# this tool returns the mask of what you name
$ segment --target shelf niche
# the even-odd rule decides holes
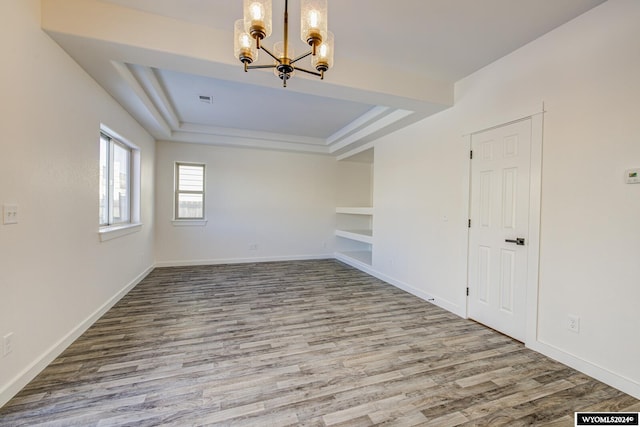
[[[372,263],[373,239],[373,209],[372,205],[373,193],[373,148],[369,148],[351,156],[344,158],[338,162],[338,170],[340,186],[336,197],[340,207],[336,207],[336,249],[335,258],[360,269],[371,267]]]

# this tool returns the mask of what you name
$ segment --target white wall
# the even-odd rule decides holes
[[[62,350],[130,285],[134,284],[153,264],[153,217],[154,141],[143,129],[40,29],[40,0],[14,0],[0,2],[0,52],[2,59],[0,70],[0,203],[15,203],[19,205],[19,223],[15,225],[0,225],[0,337],[13,332],[13,352],[0,360],[0,406],[4,403]],[[98,137],[101,122],[141,147],[142,187],[141,216],[144,224],[140,232],[103,243],[98,239]]]
[[[640,397],[640,342],[637,335],[640,328],[640,244],[640,185],[624,185],[624,169],[640,168],[640,2],[633,0],[611,0],[457,83],[455,107],[376,142],[374,190],[375,219],[374,270],[418,294],[433,297],[440,304],[463,316],[466,312],[466,274],[468,171],[468,139],[462,135],[539,112],[545,104],[543,143],[541,237],[537,341],[526,344]],[[567,314],[580,316],[580,334],[566,330]]]
[[[468,148],[461,142],[461,135],[451,109],[432,118],[390,136],[377,143],[374,173],[374,203],[375,209],[373,263],[374,269],[383,274],[385,279],[426,299],[437,297],[437,304],[461,316],[465,314],[466,300],[463,292],[466,287],[466,269],[467,201],[465,197],[468,162]]]
[[[156,259],[158,265],[199,264],[331,257],[333,252],[336,197],[336,160],[327,156],[238,148],[218,147],[196,144],[157,142],[156,207]],[[206,226],[176,226],[172,224],[174,192],[174,165],[176,161],[206,163]],[[250,245],[256,244],[258,250],[250,250]]]
[[[373,200],[372,188],[373,172],[373,163],[347,160],[337,161],[336,180],[336,206],[345,207],[367,207],[372,206]]]

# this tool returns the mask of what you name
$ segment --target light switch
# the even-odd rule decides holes
[[[626,183],[629,184],[636,184],[640,183],[640,169],[632,169],[625,171],[625,175]]]
[[[14,204],[4,204],[3,207],[3,224],[7,225],[8,224],[18,224],[18,205]]]

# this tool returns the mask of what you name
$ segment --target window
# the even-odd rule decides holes
[[[140,230],[140,150],[124,139],[101,125],[99,141],[99,231],[101,241],[110,240]]]
[[[205,190],[204,186],[205,170],[205,165],[201,164],[180,163],[176,163],[175,170],[175,207],[174,218],[177,220],[204,220],[204,210]]]

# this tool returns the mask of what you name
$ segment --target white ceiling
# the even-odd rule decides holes
[[[329,26],[336,36],[335,66],[327,74],[323,82],[306,75],[296,74],[285,89],[270,70],[254,70],[244,73],[240,63],[233,58],[232,39],[233,22],[242,16],[242,0],[43,0],[42,27],[157,139],[226,145],[250,146],[340,155],[394,130],[451,106],[455,82],[603,2],[599,0],[329,0]],[[290,39],[297,54],[307,50],[299,38],[299,0],[290,2]],[[282,16],[285,0],[273,0],[274,32],[264,43],[270,47],[282,38]],[[199,101],[200,95],[213,97],[210,104]],[[263,53],[260,63],[268,63]]]
[[[168,70],[154,70],[170,101],[174,105],[180,122],[201,124],[207,126],[221,126],[274,133],[282,133],[283,122],[287,127],[289,133],[317,138],[328,138],[330,130],[343,128],[354,118],[362,115],[371,109],[370,105],[356,102],[340,101],[340,114],[324,114],[332,108],[334,103],[332,99],[284,90],[279,86],[274,88],[191,75]],[[203,105],[198,95],[209,96],[213,99],[211,104]],[[288,123],[288,118],[296,118]],[[261,114],[266,111],[271,114]]]

